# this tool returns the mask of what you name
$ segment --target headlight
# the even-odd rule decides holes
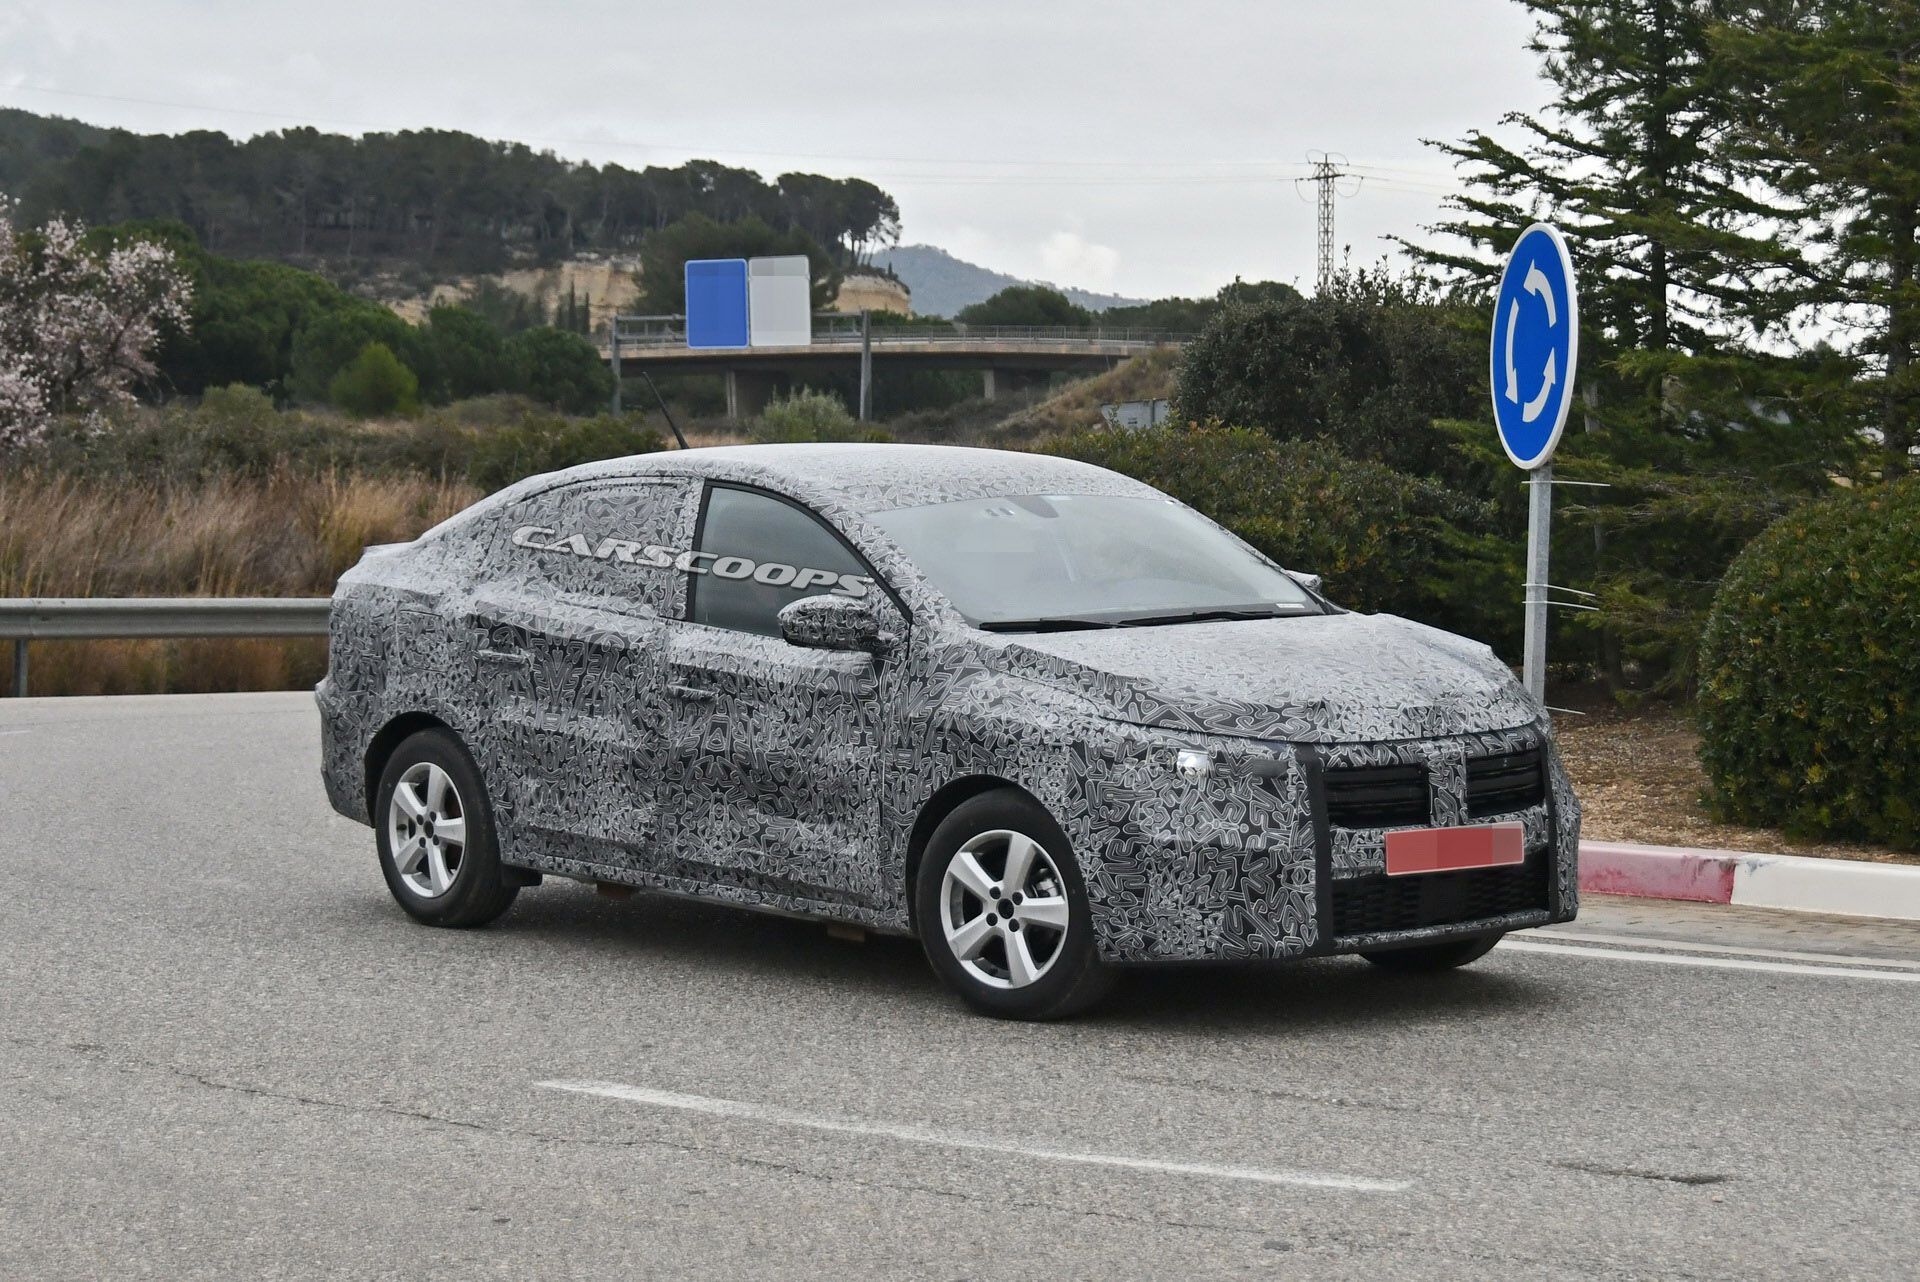
[[[1181,749],[1177,752],[1176,767],[1180,775],[1187,780],[1196,781],[1207,779],[1213,775],[1213,762],[1209,752],[1201,749]]]

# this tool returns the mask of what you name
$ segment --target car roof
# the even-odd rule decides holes
[[[830,501],[862,514],[964,499],[1035,493],[1109,494],[1142,497],[1158,496],[1153,488],[1098,466],[1055,456],[989,448],[889,443],[801,443],[727,446],[665,451],[596,463],[535,479],[549,485],[568,481],[665,474],[690,475],[762,485],[807,500]]]

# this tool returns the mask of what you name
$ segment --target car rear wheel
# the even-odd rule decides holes
[[[1111,973],[1096,957],[1085,888],[1064,835],[1044,808],[1019,792],[1001,788],[963,802],[937,826],[920,861],[915,886],[916,919],[923,946],[935,971],[975,1010],[1004,1018],[1038,1020],[1063,1018],[1089,1008],[1110,990]]]
[[[403,909],[419,921],[435,926],[466,927],[484,925],[502,915],[515,899],[518,888],[505,880],[499,860],[493,815],[477,769],[459,739],[444,729],[420,730],[401,743],[386,763],[377,794],[376,833],[380,864],[390,890]]]
[[[1361,954],[1366,960],[1386,969],[1414,973],[1436,972],[1461,967],[1479,959],[1491,951],[1504,936],[1503,931],[1437,944],[1401,949],[1365,952]]]

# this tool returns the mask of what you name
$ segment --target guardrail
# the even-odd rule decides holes
[[[871,328],[872,345],[1010,343],[1050,344],[1071,343],[1123,343],[1147,345],[1175,345],[1190,341],[1195,335],[1186,332],[1119,326],[1029,326],[970,324],[956,321],[942,324],[891,325],[876,321]],[[615,322],[620,348],[629,349],[685,345],[686,337],[683,315],[621,316]],[[863,339],[860,314],[816,314],[812,338],[814,345],[860,344]]]
[[[56,639],[300,636],[326,636],[331,601],[326,598],[179,598],[0,598],[0,639],[13,639],[13,694],[18,697],[28,694],[28,643],[33,640]]]

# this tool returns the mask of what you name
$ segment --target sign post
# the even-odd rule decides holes
[[[1502,446],[1509,459],[1526,473],[1530,490],[1525,592],[1524,685],[1535,698],[1544,702],[1553,454],[1568,418],[1577,371],[1578,347],[1577,295],[1570,254],[1559,230],[1547,224],[1533,224],[1522,233],[1510,252],[1497,293],[1490,349],[1490,374],[1495,421]]]

